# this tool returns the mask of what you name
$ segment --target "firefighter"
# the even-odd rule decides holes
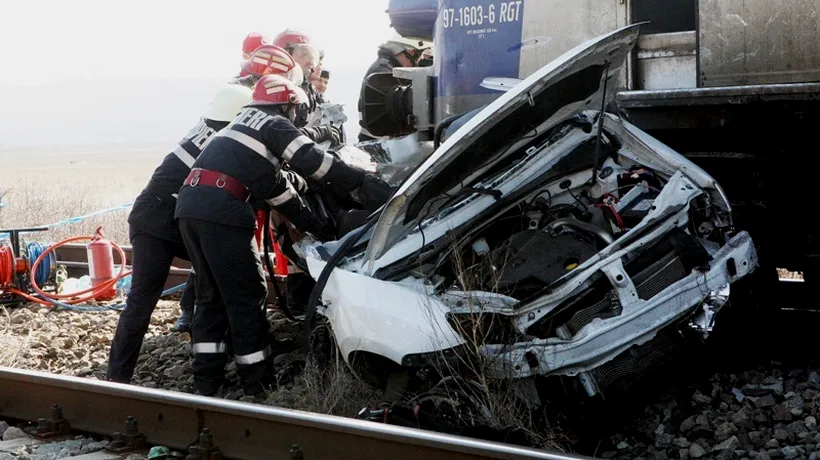
[[[258,47],[242,65],[242,70],[246,76],[234,82],[252,88],[259,79],[265,75],[273,73],[284,75],[297,85],[302,85],[304,81],[304,73],[303,68],[311,69],[312,61],[316,48],[309,48],[295,52],[301,61],[298,61],[283,48],[274,44],[269,44]],[[340,129],[328,124],[302,128],[302,133],[318,144],[329,140],[332,146],[340,145],[342,136]],[[306,118],[310,116],[309,111],[300,110],[300,118]],[[291,49],[298,48],[301,44],[291,45]]]
[[[284,49],[289,53],[292,54],[294,49],[294,45],[301,44],[308,44],[312,42],[311,38],[304,30],[292,28],[289,28],[284,30],[274,38],[274,44]]]
[[[238,85],[231,85],[219,93],[200,120],[182,139],[155,170],[147,185],[135,200],[128,218],[130,240],[133,250],[132,284],[126,300],[126,306],[119,317],[117,328],[110,348],[107,380],[123,383],[129,383],[133,375],[144,336],[149,326],[151,316],[163,289],[174,257],[189,260],[188,255],[173,216],[177,193],[195,160],[203,147],[214,134],[235,118],[237,112],[250,98],[252,90]],[[178,330],[186,330],[190,325],[194,301],[195,269],[189,276],[181,305],[182,313],[176,325]]]
[[[263,45],[272,43],[272,40],[267,36],[258,33],[252,32],[247,35],[243,41],[242,50],[243,61],[248,60],[253,52],[258,48]]]
[[[291,81],[278,75],[269,75],[261,78],[255,86],[252,102],[245,107],[234,121],[215,136],[199,157],[179,193],[175,215],[178,219],[182,237],[197,273],[197,310],[193,328],[194,380],[197,391],[205,395],[215,395],[224,383],[228,352],[233,354],[244,392],[248,395],[257,395],[275,386],[269,325],[265,315],[267,289],[257,245],[254,240],[255,219],[253,203],[264,202],[283,215],[302,232],[308,232],[321,240],[333,239],[333,229],[308,210],[294,189],[284,177],[282,166],[285,162],[300,176],[333,185],[347,191],[357,190],[360,195],[376,195],[378,201],[386,201],[389,188],[360,169],[352,167],[321,151],[294,124],[299,106],[308,102],[305,93]]]
[[[379,46],[377,59],[366,72],[364,81],[362,82],[358,104],[361,130],[359,136],[359,142],[381,139],[386,139],[390,136],[375,136],[368,132],[361,120],[364,108],[365,81],[371,74],[386,72],[392,73],[394,67],[416,67],[425,56],[430,54],[425,52],[433,46],[428,42],[412,39],[408,39],[396,34],[393,38]]]
[[[281,32],[274,40],[274,44],[281,47],[291,54],[298,63],[302,66],[305,79],[300,86],[307,95],[309,99],[309,103],[308,118],[309,122],[308,126],[316,126],[321,118],[320,114],[316,114],[320,109],[321,99],[311,84],[313,73],[319,69],[324,56],[324,52],[315,48],[313,45],[312,39],[304,30],[292,28],[288,28]]]
[[[240,84],[248,88],[253,89],[254,84],[263,76],[272,73],[276,73],[283,74],[295,82],[300,82],[304,80],[301,66],[296,65],[291,55],[285,50],[277,45],[269,44],[263,44],[252,52],[248,59],[242,62],[240,76],[234,78],[230,83]]]
[[[240,71],[238,75],[234,77],[232,83],[249,76],[248,72],[244,68],[246,63],[251,57],[254,51],[264,45],[271,44],[272,40],[266,36],[255,32],[247,35],[243,41],[242,48],[242,59],[240,65]],[[247,86],[252,87],[252,83]]]
[[[109,354],[108,379],[128,384],[132,376],[144,335],[150,322],[151,315],[165,283],[174,256],[189,260],[173,216],[177,193],[200,151],[213,135],[233,120],[242,107],[251,101],[252,89],[242,85],[229,83],[219,91],[201,120],[180,142],[155,171],[147,186],[135,201],[129,219],[132,246],[134,251],[132,286],[118,324]],[[275,73],[284,75],[294,81],[302,81],[301,70],[284,50],[279,49],[267,54],[266,60],[254,59],[252,66],[245,66],[251,76]],[[178,331],[190,331],[195,299],[195,269],[189,277],[180,302],[182,312],[174,329]],[[261,51],[251,56],[262,56]]]
[[[325,69],[321,69],[321,70],[314,78],[312,82],[315,88],[317,93],[322,97],[321,101],[325,101],[324,97],[329,81],[330,76],[329,71]]]
[[[243,65],[243,70],[247,76],[237,82],[251,88],[263,76],[272,73],[280,73],[286,76],[294,83],[304,88],[305,81],[304,74],[305,70],[312,72],[316,54],[316,49],[310,45],[298,44],[290,46],[296,56],[291,55],[284,49],[276,45],[263,45],[254,51],[252,55]],[[341,144],[342,135],[340,129],[328,124],[301,128],[303,133],[317,143],[330,141],[332,146],[337,146]],[[306,119],[311,115],[309,110],[300,110],[299,117]]]

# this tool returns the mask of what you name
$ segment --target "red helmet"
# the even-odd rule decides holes
[[[244,61],[242,65],[242,70],[244,74],[260,77],[270,74],[278,74],[283,75],[295,82],[301,82],[303,78],[302,70],[296,63],[290,54],[283,49],[275,45],[268,44],[261,46],[255,50],[248,60]]]
[[[300,29],[294,29],[290,28],[283,31],[274,39],[274,44],[285,49],[289,49],[296,44],[309,44],[311,40],[308,34],[304,31]]]
[[[256,106],[261,105],[303,104],[308,102],[308,98],[305,92],[298,86],[289,79],[281,75],[273,74],[264,76],[255,84],[250,105]]]
[[[252,53],[258,48],[263,45],[272,43],[271,42],[270,38],[261,34],[253,32],[247,35],[243,41],[242,47],[243,53],[246,59]]]

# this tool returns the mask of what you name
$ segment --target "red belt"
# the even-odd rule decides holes
[[[246,202],[250,195],[249,189],[236,179],[231,177],[226,174],[214,171],[198,168],[193,168],[185,180],[184,184],[192,187],[199,186],[203,186],[214,187],[224,189],[229,192],[241,201]]]

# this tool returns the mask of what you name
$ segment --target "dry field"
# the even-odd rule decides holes
[[[3,198],[6,206],[0,210],[0,228],[32,227],[44,225],[107,208],[131,202],[146,184],[153,170],[169,150],[169,146],[160,145],[129,149],[91,149],[69,148],[61,150],[26,150],[0,153],[3,164],[0,192],[5,194]],[[42,234],[32,236],[33,241],[52,242],[71,236],[90,235],[99,224],[108,237],[121,244],[128,244],[127,221],[128,208],[107,214],[90,218],[84,222],[63,226]]]

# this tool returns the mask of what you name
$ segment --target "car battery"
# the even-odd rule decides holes
[[[625,228],[632,228],[639,224],[651,210],[659,193],[651,190],[647,190],[633,197],[629,201],[624,203],[616,209],[620,216]]]

